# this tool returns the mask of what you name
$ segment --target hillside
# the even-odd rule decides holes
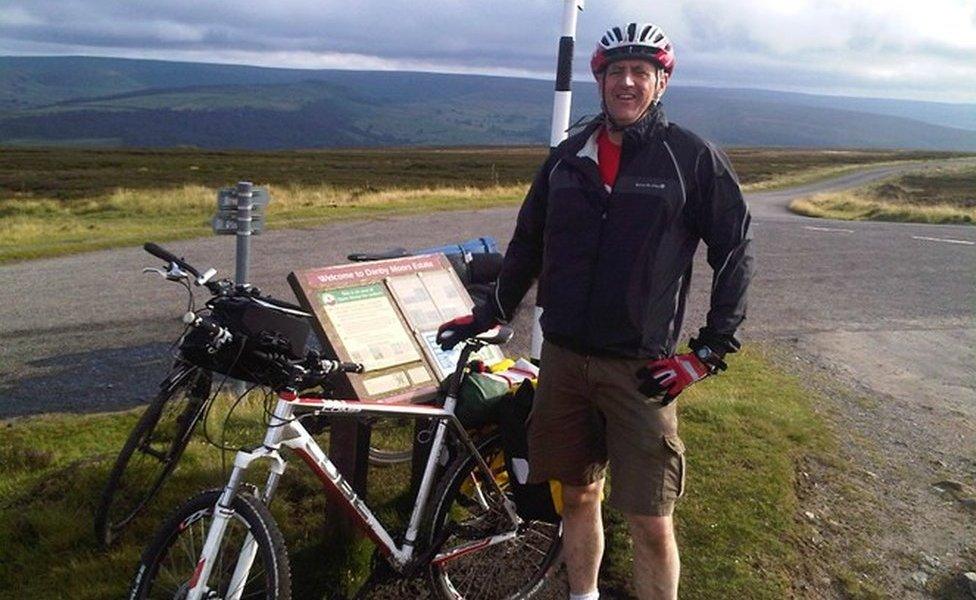
[[[404,145],[534,144],[548,140],[552,83],[543,80],[423,73],[308,70],[80,57],[0,57],[0,143],[10,145],[79,145],[274,149]],[[976,150],[976,131],[939,125],[954,120],[976,127],[976,106],[815,96],[762,91],[673,86],[664,101],[669,118],[725,145],[817,147],[905,148],[936,150]],[[589,81],[576,83],[574,118],[599,111],[594,86]]]

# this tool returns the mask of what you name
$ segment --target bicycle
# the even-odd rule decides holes
[[[176,467],[198,424],[207,412],[216,393],[212,394],[213,372],[196,365],[184,356],[187,342],[198,351],[201,340],[187,337],[190,327],[179,340],[178,356],[153,399],[140,417],[117,456],[95,511],[94,526],[96,539],[107,548],[135,518],[146,509]],[[289,316],[304,320],[313,317],[298,306],[262,295],[259,289],[248,284],[236,285],[226,279],[214,280],[216,270],[210,269],[202,273],[190,264],[155,244],[147,243],[143,248],[150,254],[165,261],[167,269],[147,268],[142,272],[155,272],[168,280],[184,285],[189,295],[186,318],[195,319],[193,286],[206,287],[213,297],[205,304],[211,311],[215,303],[242,301],[256,303],[266,311],[275,311],[287,315],[276,320],[278,325]],[[377,466],[388,466],[410,461],[413,449],[402,445],[405,423],[401,422],[385,423],[369,453],[370,463]],[[464,283],[474,292],[480,291],[487,281],[496,277],[500,267],[499,254],[487,253],[483,255],[452,255],[451,260]],[[286,328],[292,341],[291,355],[296,356],[311,327],[293,321]],[[348,255],[350,261],[371,261],[407,256],[411,252],[398,248],[379,253],[360,253]],[[494,241],[484,237],[487,251]]]
[[[484,345],[506,343],[513,334],[508,327],[466,341],[441,406],[383,404],[325,398],[320,395],[300,395],[300,391],[317,385],[344,365],[312,370],[309,361],[276,360],[287,382],[274,388],[277,400],[261,444],[239,450],[225,488],[202,492],[186,502],[166,521],[142,555],[128,598],[235,599],[250,597],[288,600],[292,586],[284,538],[268,508],[287,463],[280,449],[289,448],[316,474],[327,494],[375,544],[396,577],[411,578],[427,573],[435,593],[442,598],[529,598],[541,591],[556,569],[561,549],[561,524],[522,520],[502,486],[504,479],[495,469],[502,450],[497,432],[474,440],[453,414],[470,354]],[[301,420],[323,415],[407,417],[433,420],[433,441],[407,528],[399,546],[303,426]],[[262,490],[243,484],[246,471],[257,461],[268,461],[269,471]],[[440,467],[442,457],[448,459],[446,468]]]
[[[207,412],[217,393],[212,391],[215,371],[205,366],[217,367],[216,363],[207,364],[210,335],[218,336],[221,350],[208,357],[212,362],[242,351],[229,340],[231,323],[216,323],[217,330],[210,332],[200,330],[200,317],[194,309],[192,285],[205,287],[212,295],[203,309],[231,321],[235,320],[233,312],[252,306],[263,314],[275,313],[275,328],[287,330],[284,339],[254,340],[270,351],[283,351],[293,356],[300,356],[311,327],[301,322],[312,317],[297,306],[263,295],[258,288],[248,285],[236,285],[226,279],[214,280],[214,268],[202,273],[185,261],[153,243],[146,243],[143,249],[168,263],[166,269],[146,268],[143,272],[154,272],[185,287],[189,295],[187,311],[183,318],[188,327],[179,339],[177,357],[155,396],[134,426],[114,463],[95,511],[94,526],[96,539],[106,547],[147,507],[176,467],[196,428]],[[249,379],[249,374],[237,368],[239,378]],[[252,370],[261,368],[251,364]],[[243,324],[236,323],[239,330]]]

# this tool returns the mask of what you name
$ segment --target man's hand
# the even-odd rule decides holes
[[[476,306],[472,314],[456,318],[441,325],[438,330],[436,340],[442,350],[450,350],[459,343],[495,327],[498,323],[497,319],[483,314]]]
[[[686,353],[663,359],[653,360],[639,370],[637,376],[644,380],[638,390],[649,397],[660,396],[663,392],[662,405],[670,404],[683,390],[692,384],[712,374],[713,369],[708,366],[694,353]]]

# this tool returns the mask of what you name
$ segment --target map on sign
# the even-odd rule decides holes
[[[417,275],[409,275],[387,278],[387,283],[411,326],[418,330],[435,330],[446,320],[438,308],[423,282]]]
[[[412,275],[392,277],[385,280],[388,286],[424,350],[439,379],[443,379],[453,372],[460,357],[460,346],[448,351],[442,350],[436,341],[437,330],[442,323],[471,312],[472,303],[463,289],[459,290],[450,272],[442,271],[426,271]],[[473,356],[491,364],[504,359],[500,350],[493,346],[483,349]]]

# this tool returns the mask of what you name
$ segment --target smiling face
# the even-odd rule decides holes
[[[660,98],[666,88],[669,75],[648,61],[636,59],[614,61],[603,72],[602,90],[605,107],[610,116],[620,126],[627,126],[636,122],[654,101]]]

